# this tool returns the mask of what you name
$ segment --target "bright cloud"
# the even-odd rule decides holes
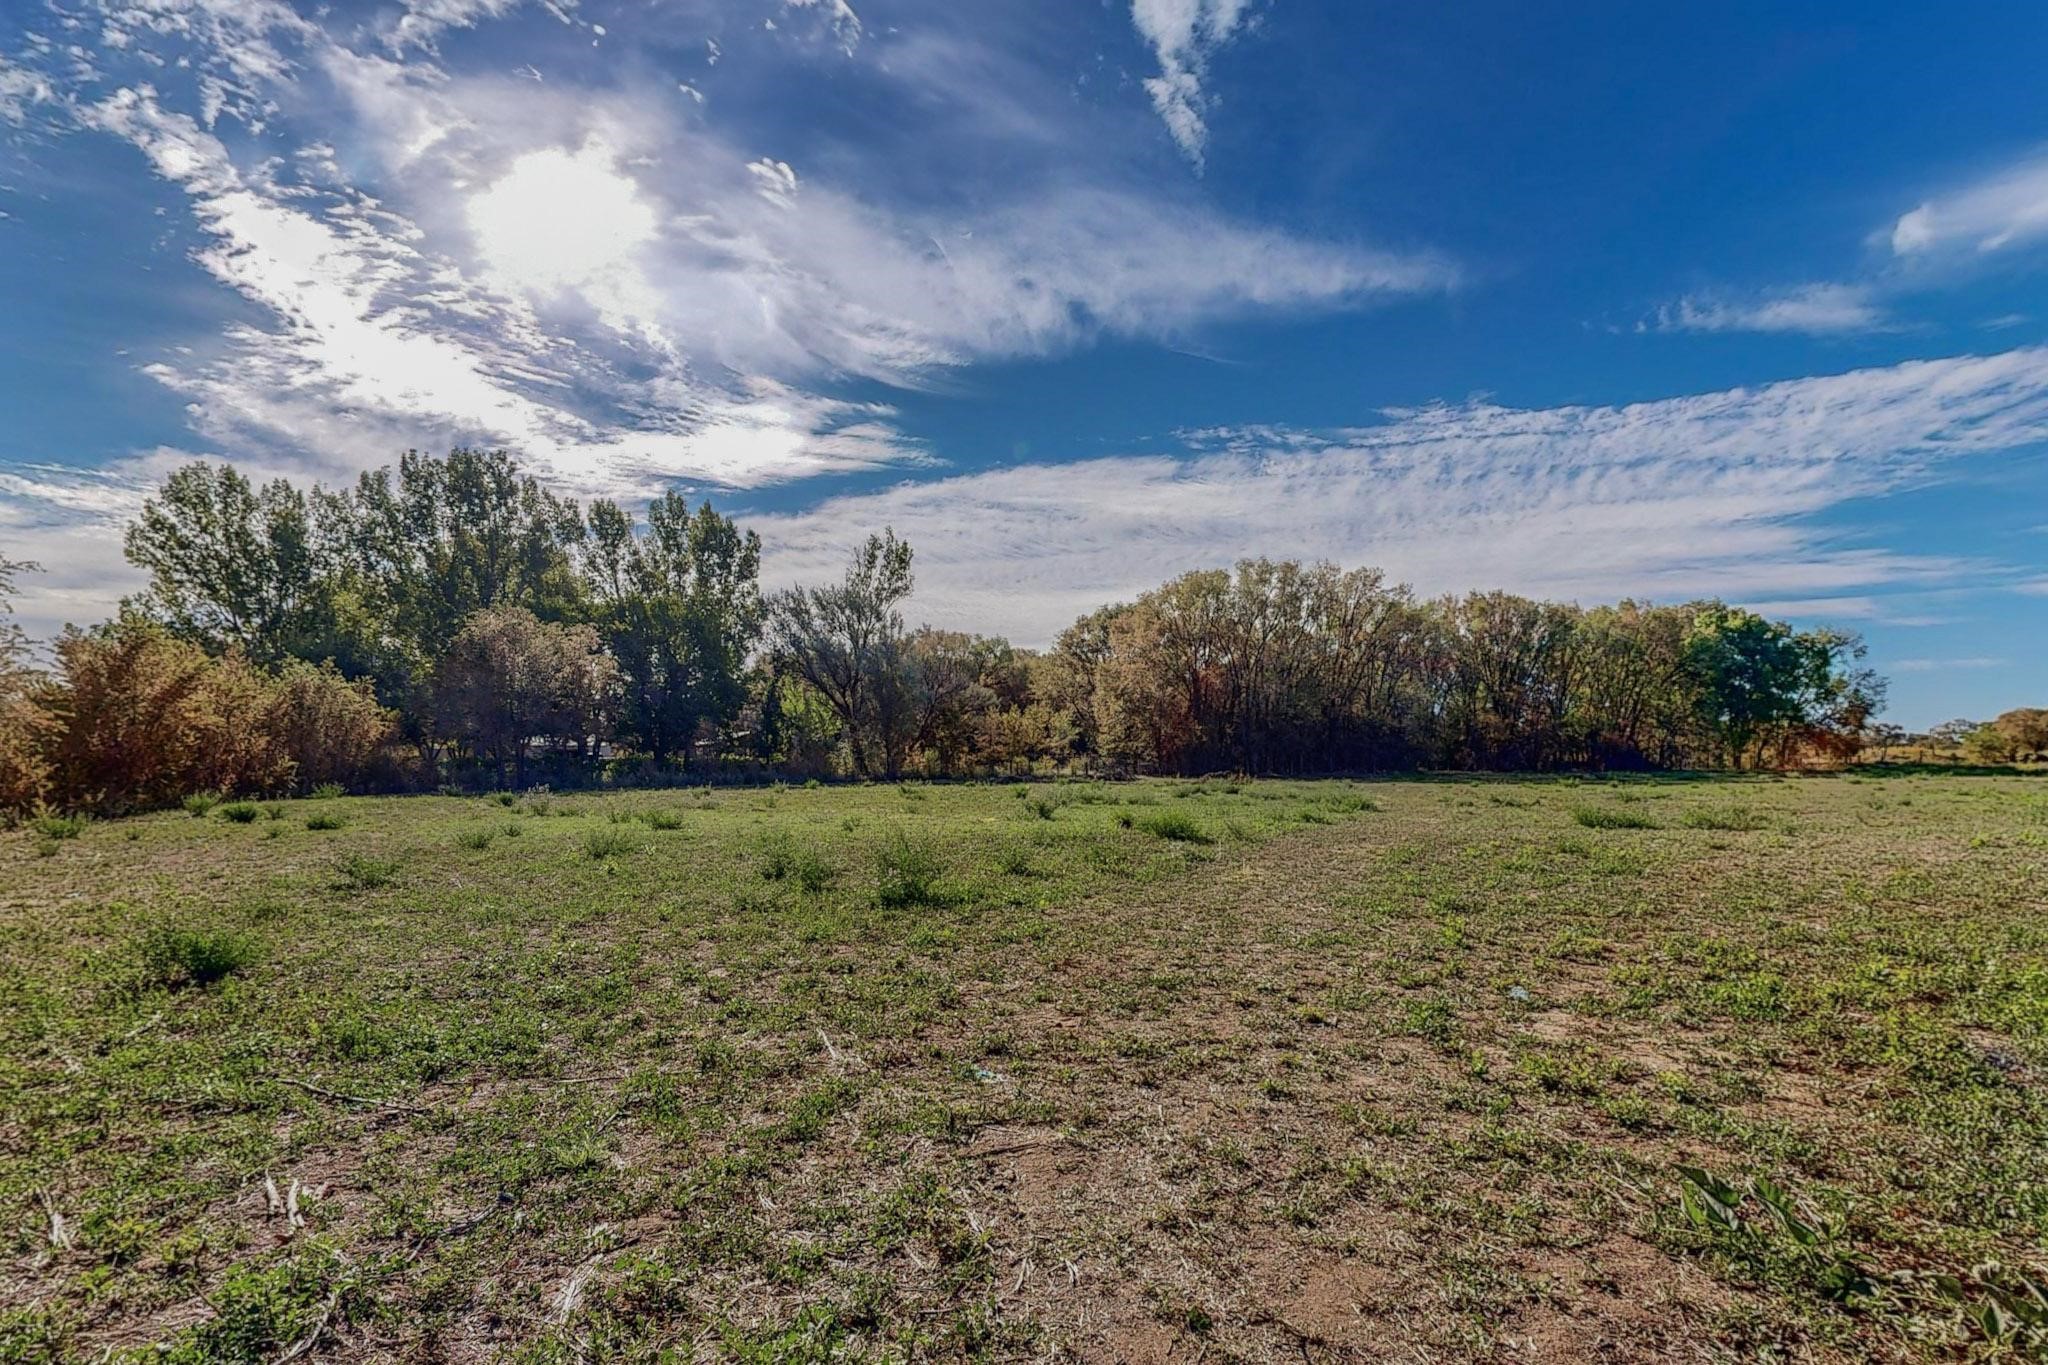
[[[1133,24],[1156,56],[1161,74],[1144,82],[1157,112],[1182,151],[1198,168],[1203,164],[1208,134],[1206,115],[1212,100],[1203,85],[1210,54],[1236,32],[1249,9],[1249,0],[1132,0]]]

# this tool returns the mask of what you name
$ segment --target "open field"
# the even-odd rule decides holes
[[[2048,783],[2024,778],[1859,775],[1819,778],[972,785],[301,801],[0,834],[0,1207],[0,1359],[471,1360],[1210,1359],[1961,1358],[2027,1349],[2025,1274],[2048,1265]],[[1685,1202],[1681,1164],[1712,1176]]]

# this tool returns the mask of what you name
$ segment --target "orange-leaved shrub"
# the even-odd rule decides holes
[[[113,812],[170,805],[195,792],[256,793],[285,791],[327,782],[357,784],[377,761],[393,729],[390,713],[378,705],[366,684],[351,684],[329,665],[292,664],[280,675],[268,674],[234,651],[218,657],[132,617],[89,632],[70,630],[55,645],[56,669],[0,704],[0,808],[20,813],[42,805]]]

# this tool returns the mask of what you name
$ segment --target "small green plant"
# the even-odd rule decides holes
[[[457,836],[457,844],[466,849],[479,851],[489,848],[496,836],[496,831],[488,829],[467,830]]]
[[[664,809],[657,809],[646,812],[643,818],[650,829],[657,831],[674,831],[683,828],[684,822],[682,815],[676,811]]]
[[[1686,811],[1682,821],[1687,827],[1714,831],[1753,831],[1766,828],[1769,822],[1765,816],[1746,806],[1732,806],[1718,809],[1696,808]]]
[[[1011,846],[1002,850],[997,859],[998,870],[1009,876],[1024,877],[1033,875],[1034,871],[1028,850],[1019,846]]]
[[[1609,807],[1580,806],[1572,809],[1572,817],[1577,824],[1587,828],[1617,830],[1622,829],[1655,829],[1659,827],[1655,819],[1645,813],[1629,810],[1619,810]]]
[[[337,861],[336,868],[344,887],[356,890],[372,890],[387,886],[396,879],[399,868],[396,861],[354,852]]]
[[[937,884],[942,870],[940,860],[927,843],[913,839],[898,829],[876,850],[877,900],[881,906],[892,909],[936,905],[943,901]]]
[[[40,815],[32,822],[33,827],[45,840],[54,841],[76,839],[82,834],[90,821],[89,816],[83,814],[63,815],[53,813]]]
[[[231,823],[244,824],[253,823],[261,817],[262,809],[255,802],[243,800],[224,804],[218,808],[220,816]]]
[[[158,925],[145,936],[140,949],[144,974],[154,983],[169,987],[181,985],[207,986],[251,965],[258,955],[257,945],[249,937],[223,930]]]
[[[1207,844],[1214,841],[1192,817],[1183,812],[1170,810],[1160,812],[1144,819],[1142,827],[1154,836],[1164,840],[1197,844]]]
[[[786,879],[794,868],[797,856],[795,846],[786,835],[778,833],[765,840],[761,849],[759,867],[761,877],[768,881],[780,881]]]
[[[204,817],[223,800],[218,792],[205,791],[192,793],[184,798],[182,804],[184,811],[196,818]]]
[[[1034,797],[1027,801],[1026,806],[1027,810],[1038,819],[1048,821],[1053,820],[1058,809],[1058,803],[1045,797]]]
[[[1839,1245],[1842,1228],[1803,1205],[1765,1176],[1756,1176],[1740,1189],[1697,1167],[1679,1166],[1681,1211],[1692,1229],[1723,1255],[1767,1274],[1774,1271],[1804,1283],[1823,1296],[1840,1302],[1874,1294],[1876,1286],[1862,1259]],[[1765,1216],[1761,1223],[1745,1211],[1752,1199]]]
[[[502,791],[494,794],[493,798],[500,807],[510,808],[515,805],[518,799],[517,794],[507,791]]]
[[[587,856],[594,861],[598,861],[630,854],[638,850],[640,841],[631,833],[621,827],[612,826],[591,831],[585,838],[584,849]]]
[[[287,813],[283,803],[275,801],[264,803],[262,808],[265,818],[272,821],[281,821]]]
[[[346,790],[340,783],[329,782],[316,785],[309,794],[314,798],[330,800],[339,798],[346,795]]]
[[[331,831],[343,828],[346,820],[340,813],[331,811],[316,811],[308,816],[305,821],[305,826],[308,830],[319,831]]]
[[[817,895],[830,888],[837,876],[836,870],[814,850],[806,849],[796,858],[792,871],[793,880],[807,894]]]

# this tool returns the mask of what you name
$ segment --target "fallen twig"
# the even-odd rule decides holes
[[[276,1083],[296,1088],[315,1095],[343,1102],[367,1105],[402,1112],[421,1114],[432,1113],[430,1109],[419,1106],[340,1092],[289,1077],[273,1077]]]

